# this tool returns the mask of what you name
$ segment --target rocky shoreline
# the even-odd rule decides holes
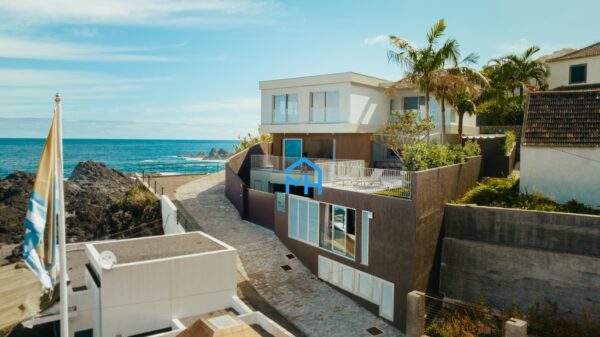
[[[186,154],[178,155],[178,157],[187,158],[193,158],[205,160],[225,160],[229,158],[232,154],[231,152],[225,149],[221,148],[217,149],[218,148],[213,147],[208,154],[201,152],[194,154]]]
[[[87,161],[78,164],[65,184],[66,232],[68,242],[78,242],[94,240],[128,238],[162,234],[160,202],[133,177],[109,168],[104,164]],[[20,245],[25,231],[23,223],[35,178],[35,174],[16,171],[0,181],[0,252],[5,253],[9,250],[13,252],[7,260],[0,261],[0,265],[19,259]],[[5,258],[3,254],[0,259]]]

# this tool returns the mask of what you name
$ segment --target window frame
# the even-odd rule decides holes
[[[294,93],[294,94],[285,93],[287,94],[276,94],[272,95],[272,103],[271,116],[271,120],[273,124],[288,124],[297,123],[297,120],[292,122],[289,121],[289,97],[291,96],[295,96],[296,98],[296,105],[298,104],[298,94]],[[276,101],[276,97],[280,97],[283,96],[285,100],[285,106],[283,114],[284,114],[284,121],[282,122],[275,122]],[[298,112],[297,105],[296,107],[296,118],[298,114]]]
[[[587,63],[583,63],[581,64],[574,64],[569,66],[569,84],[583,84],[587,83]],[[575,67],[583,67],[584,72],[583,75],[583,81],[579,82],[573,82],[572,77],[573,73],[572,72]]]
[[[311,212],[311,208],[310,204],[312,203],[317,205],[316,210],[317,215],[317,219],[319,219],[320,213],[319,207],[319,202],[311,199],[294,195],[288,195],[288,238],[310,245],[315,247],[319,247],[319,241],[320,237],[319,228],[319,223],[317,223],[317,238],[316,243],[311,242],[311,232],[310,228]],[[300,203],[305,201],[306,205],[306,239],[302,239],[300,232],[301,227],[300,218],[301,220],[300,209]],[[296,231],[295,236],[290,235],[290,225],[292,216],[291,212],[292,206],[292,200],[296,201],[296,216],[295,227]]]
[[[340,122],[341,118],[340,117],[340,90],[320,90],[318,91],[311,91],[309,94],[309,123],[335,123]],[[314,121],[314,94],[323,94],[323,117],[324,115],[323,121]],[[338,94],[337,95],[337,120],[329,120],[328,117],[327,103],[328,101],[328,94],[331,95],[334,93]]]

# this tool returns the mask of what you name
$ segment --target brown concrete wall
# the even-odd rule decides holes
[[[273,150],[272,154],[278,156],[282,156],[283,152],[282,147],[284,138],[300,138],[304,140],[336,139],[336,159],[349,159],[364,160],[370,164],[372,160],[372,151],[371,134],[363,133],[365,134],[273,134]]]
[[[506,177],[512,173],[514,167],[517,147],[516,143],[509,155],[505,155],[501,145],[505,142],[505,136],[500,137],[485,139],[476,139],[481,148],[482,162],[483,160],[481,176],[484,177]]]
[[[318,256],[321,255],[354,268],[394,283],[395,304],[394,311],[395,316],[394,325],[404,330],[406,302],[406,294],[412,290],[412,271],[414,267],[414,244],[415,203],[409,200],[327,188],[323,188],[323,195],[316,195],[314,199],[323,202],[341,205],[356,209],[356,259],[353,261],[324,249],[318,248],[293,239],[288,238],[287,228],[287,213],[275,212],[275,231],[277,235],[286,245],[313,273],[318,274]],[[362,210],[372,211],[375,217],[370,220],[369,257],[369,266],[361,265]],[[378,315],[378,306],[336,287],[340,291]]]
[[[414,282],[415,290],[433,293],[437,293],[439,282],[439,267],[441,259],[441,246],[443,235],[443,224],[445,205],[448,201],[460,197],[478,181],[481,165],[481,157],[471,157],[465,163],[422,171],[414,172],[412,178],[412,194],[416,204],[416,240]]]
[[[275,194],[260,191],[252,189],[248,189],[247,198],[247,220],[270,229],[274,229],[274,218],[275,198]]]
[[[245,184],[229,166],[225,166],[225,176],[226,180],[225,189],[225,194],[228,199],[234,206],[242,219],[246,218],[246,211],[247,189]]]
[[[600,308],[600,217],[594,216],[459,205],[447,205],[445,219],[446,235],[443,246],[441,289],[446,296],[466,302],[477,302],[482,295],[489,305],[501,309],[509,308],[514,300],[522,310],[545,300],[557,302],[560,309],[577,314],[581,309]]]
[[[242,218],[246,220],[247,214],[247,185],[249,184],[250,176],[251,155],[256,154],[270,154],[271,143],[260,143],[240,152],[229,158],[225,166],[225,194],[235,207]]]
[[[318,273],[318,254],[394,283],[395,296],[394,301],[394,325],[405,331],[406,294],[414,289],[427,291],[431,282],[434,293],[438,291],[439,267],[441,256],[441,241],[444,206],[448,200],[456,198],[474,185],[477,180],[481,163],[481,157],[469,158],[466,163],[425,171],[412,173],[412,200],[388,197],[329,188],[323,188],[323,195],[315,195],[314,199],[323,202],[341,205],[356,209],[356,259],[355,261],[287,237],[287,213],[275,212],[275,232],[288,248],[314,273]],[[369,266],[361,265],[362,210],[372,211],[374,216],[370,223]],[[338,289],[377,314],[378,306]]]

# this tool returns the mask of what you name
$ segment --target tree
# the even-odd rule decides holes
[[[546,79],[549,74],[549,70],[545,64],[541,61],[535,60],[531,57],[541,49],[537,46],[532,46],[526,50],[520,55],[509,54],[503,58],[503,64],[508,68],[510,88],[519,90],[519,101],[522,107],[524,104],[524,94],[525,90],[536,90],[547,87]]]
[[[235,153],[240,152],[256,144],[263,142],[272,142],[273,137],[269,134],[261,133],[258,135],[254,136],[250,133],[248,133],[247,136],[240,136],[238,137],[240,145],[234,145]]]
[[[513,54],[490,60],[488,64],[481,72],[489,79],[490,85],[488,89],[479,100],[478,109],[484,111],[486,116],[486,122],[496,124],[521,124],[524,112],[525,96],[526,91],[533,91],[547,89],[547,84],[546,79],[549,74],[549,70],[543,62],[537,60],[533,60],[533,55],[540,50],[538,46],[532,46],[518,56]],[[517,96],[515,92],[519,92]]]
[[[458,128],[459,139],[462,139],[463,131],[463,123],[464,115],[467,114],[471,115],[477,112],[477,103],[483,92],[489,89],[489,82],[483,74],[474,69],[466,67],[460,67],[452,70],[455,80],[451,89],[451,93],[450,100],[455,108],[459,117]]]
[[[432,89],[432,79],[436,70],[442,69],[447,62],[449,62],[456,67],[460,54],[458,49],[459,45],[457,41],[451,38],[447,40],[440,46],[440,40],[444,34],[446,29],[444,19],[440,19],[430,30],[426,35],[427,45],[421,49],[413,46],[405,40],[394,35],[390,35],[389,39],[395,50],[388,50],[388,60],[406,67],[406,77],[398,81],[388,88],[387,93],[393,95],[398,88],[405,87],[408,83],[418,87],[425,94],[425,116],[428,121],[430,118],[430,97]],[[427,132],[427,142],[429,138],[430,129]]]
[[[400,113],[394,111],[392,113],[392,117],[391,121],[386,122],[382,128],[373,136],[373,140],[377,141],[383,144],[388,148],[400,159],[403,147],[406,145],[410,145],[421,140],[424,136],[430,132],[434,125],[430,118],[420,119],[418,111],[407,111]]]

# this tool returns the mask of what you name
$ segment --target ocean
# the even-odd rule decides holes
[[[102,139],[64,139],[64,167],[66,179],[70,176],[74,167],[80,162],[90,160],[103,163],[109,167],[124,172],[142,172],[142,170],[166,174],[189,173],[212,173],[223,169],[223,161],[211,161],[194,158],[178,157],[182,155],[193,155],[201,152],[208,153],[213,147],[218,149],[223,148],[232,152],[239,141],[231,140],[128,140]],[[15,171],[36,172],[45,139],[26,139],[0,138],[0,179]]]

